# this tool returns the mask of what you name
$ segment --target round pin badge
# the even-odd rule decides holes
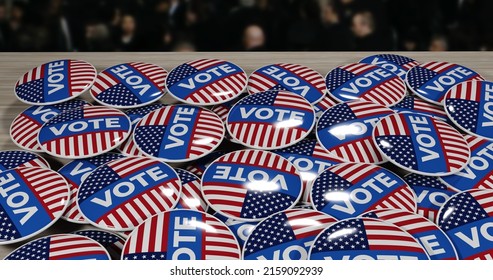
[[[408,71],[415,66],[419,65],[419,62],[411,58],[405,56],[392,54],[376,54],[378,55],[373,55],[363,58],[359,63],[365,63],[379,66],[392,72],[404,80]]]
[[[471,158],[466,167],[460,171],[448,176],[442,176],[439,178],[441,181],[452,189],[458,191],[464,191],[474,189],[493,189],[493,173],[491,167],[493,164],[493,141],[483,138],[470,135],[466,135],[465,138],[471,151]]]
[[[181,181],[182,186],[182,190],[180,198],[175,208],[178,209],[188,209],[206,212],[208,208],[207,204],[204,200],[201,193],[201,179],[190,172],[182,169],[175,169]]]
[[[305,139],[294,145],[286,148],[271,151],[285,158],[293,164],[297,169],[303,182],[303,192],[301,200],[303,202],[310,202],[310,191],[313,183],[320,173],[329,167],[344,162],[340,159],[333,156],[329,153],[319,144],[317,140]]]
[[[315,109],[316,118],[318,119],[322,114],[324,112],[330,108],[334,106],[340,102],[338,102],[336,101],[328,95],[325,95],[321,101],[313,105],[314,111]]]
[[[165,84],[169,94],[180,101],[193,105],[213,105],[222,103],[234,99],[245,90],[247,82],[247,74],[237,65],[227,61],[216,59],[199,59],[184,63],[171,70],[166,79]]]
[[[76,97],[87,91],[93,84],[97,74],[95,67],[89,63],[81,60],[58,60],[43,64],[32,69],[21,76],[15,85],[15,94],[18,99],[23,102],[32,105],[48,105],[60,103]]]
[[[51,119],[42,126],[39,132],[38,141],[43,151],[53,156],[64,158],[74,159],[85,158],[102,154],[119,146],[129,135],[131,130],[131,126],[129,118],[119,110],[102,106],[92,106],[76,108],[62,113]]]
[[[275,213],[294,207],[300,198],[302,191],[302,182],[298,171],[288,160],[272,152],[256,150],[240,150],[221,156],[208,167],[202,177],[202,189],[203,197],[212,209],[227,217],[240,220],[258,221]]]
[[[427,176],[443,176],[453,174],[459,171],[465,167],[470,157],[470,150],[464,138],[459,132],[443,121],[427,116],[419,114],[403,113],[388,116],[382,119],[375,127],[373,131],[373,139],[380,152],[392,163],[405,170],[415,173]]]
[[[440,227],[451,239],[459,255],[459,259],[466,260],[489,260],[493,259],[493,238],[491,229],[493,226],[493,190],[480,190],[476,189],[462,192],[451,197],[440,209],[437,221]]]
[[[369,211],[384,208],[406,210],[412,212],[416,212],[416,201],[415,196],[411,188],[399,177],[395,174],[383,168],[373,164],[353,163],[344,163],[330,167],[320,174],[313,184],[311,192],[311,201],[314,209],[330,215],[338,220],[355,217]]]
[[[457,192],[448,187],[439,180],[439,177],[426,176],[413,173],[411,173],[403,177],[404,180],[411,188],[415,192],[417,200],[417,213],[435,223],[439,209],[450,197]]]
[[[392,72],[379,66],[363,63],[354,63],[337,67],[328,73],[325,79],[327,88],[330,96],[340,102],[350,101],[359,99],[380,104],[387,107],[394,105],[401,101],[404,97],[406,92],[406,88],[402,79]]]
[[[436,224],[417,214],[401,210],[391,209],[378,209],[362,215],[363,217],[379,219],[397,226],[409,233],[420,243],[427,253],[431,260],[457,260],[457,253],[450,239]]]
[[[420,99],[415,96],[406,96],[402,101],[395,105],[390,107],[394,112],[399,113],[410,113],[421,114],[432,117],[438,118],[447,122],[448,118],[443,108],[439,106],[432,104]]]
[[[84,100],[74,99],[76,100],[70,100],[59,104],[40,106],[32,106],[20,113],[13,121],[10,127],[10,133],[12,141],[21,148],[31,151],[38,152],[42,151],[37,140],[41,128],[47,121],[65,111],[84,106],[93,106]]]
[[[379,120],[395,112],[387,108],[382,105],[367,101],[352,101],[338,104],[325,111],[317,122],[316,133],[317,138],[320,143],[330,154],[347,162],[373,163],[378,164],[387,161],[379,152],[372,139],[372,132],[374,127]]]
[[[98,167],[110,161],[124,157],[124,155],[113,153],[108,153],[86,159],[73,160],[62,167],[57,172],[62,175],[68,182],[70,190],[70,200],[67,208],[62,217],[62,219],[75,223],[84,224],[88,223],[83,217],[78,208],[77,203],[77,191],[82,183],[89,175],[93,171]]]
[[[310,249],[309,256],[309,260],[429,260],[428,256],[416,239],[402,229],[390,223],[371,218],[352,218],[332,224],[318,235]]]
[[[110,260],[110,257],[107,251],[99,243],[92,239],[87,237],[73,234],[57,234],[34,240],[18,248],[4,258],[7,260]]]
[[[170,105],[154,111],[146,115],[136,126],[134,130],[134,141],[140,151],[149,156],[161,158],[167,162],[184,162],[194,160],[204,156],[215,150],[220,144],[224,137],[225,129],[223,123],[217,115],[206,109],[188,105]]]
[[[432,61],[427,63],[416,66],[409,70],[406,77],[406,83],[410,91],[429,102],[439,105],[442,105],[445,96],[448,90],[454,86],[462,82],[472,80],[484,80],[478,73],[464,66],[452,63]]]
[[[153,215],[171,209],[177,204],[180,197],[182,186],[179,178],[175,171],[168,165],[160,160],[142,157],[126,157],[111,161],[95,169],[82,183],[77,194],[77,204],[81,213],[86,220],[95,226],[103,229],[121,231],[132,230],[142,222]]]
[[[290,92],[284,91],[267,91],[253,94],[242,99],[231,108],[228,117],[226,126],[230,135],[238,142],[250,148],[265,149],[276,149],[290,146],[304,139],[311,131],[315,123],[315,114],[313,108],[307,100],[300,96]]]
[[[90,91],[91,95],[95,101],[103,105],[122,109],[127,108],[133,108],[146,105],[158,100],[164,96],[165,91],[164,86],[164,82],[167,75],[167,71],[161,67],[154,64],[141,62],[130,62],[112,66],[99,73]]]
[[[239,220],[226,217],[218,213],[215,213],[214,216],[224,223],[232,232],[235,236],[241,248],[243,248],[244,244],[258,223],[257,221],[253,222]]]
[[[290,209],[273,215],[260,222],[254,229],[250,235],[243,248],[243,260],[307,260],[310,246],[319,233],[329,226],[338,221],[332,217],[317,211],[301,209]]]
[[[45,168],[49,169],[50,167],[49,163],[42,157],[34,153],[26,151],[14,150],[9,151],[0,151],[0,172],[11,169],[21,167],[38,167]]]
[[[98,230],[80,230],[72,233],[78,235],[87,237],[97,242],[103,246],[113,260],[120,260],[125,240],[117,234],[106,231]]]
[[[279,90],[292,92],[303,97],[311,104],[315,104],[321,101],[327,92],[322,75],[316,71],[305,66],[295,64],[281,63],[264,66],[256,70],[249,76],[248,83],[248,91],[251,95],[260,92],[274,90]]]
[[[444,101],[444,108],[452,123],[469,134],[486,138],[493,140],[493,132],[491,128],[493,125],[493,82],[472,80],[458,84],[450,89],[445,96]]]
[[[239,245],[231,231],[220,221],[212,215],[202,212],[191,210],[173,210],[158,214],[147,220],[136,228],[132,233],[125,244],[124,250],[122,256],[122,260],[237,260],[241,258],[241,254]]]
[[[29,238],[45,230],[58,220],[66,209],[69,198],[69,191],[67,183],[63,177],[56,172],[49,169],[38,167],[26,167],[7,170],[0,173],[0,193],[1,191],[0,203],[0,245],[19,242]]]
[[[185,169],[200,178],[202,178],[202,176],[205,171],[210,164],[218,158],[227,153],[223,151],[215,151],[201,158],[190,163]]]

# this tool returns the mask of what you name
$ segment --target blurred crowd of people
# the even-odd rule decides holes
[[[0,0],[0,50],[5,51],[258,51],[356,51],[403,50],[407,51],[486,50],[493,50],[493,21],[488,17],[493,8],[493,1],[489,0]]]

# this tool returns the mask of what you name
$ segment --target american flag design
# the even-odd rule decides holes
[[[341,66],[334,69],[328,73],[325,79],[327,88],[330,95],[335,99],[341,102],[355,100],[359,99],[376,103],[386,106],[386,107],[394,105],[401,101],[404,97],[406,92],[406,88],[402,79],[394,73],[379,66],[363,63],[353,63],[347,65]]]
[[[107,251],[97,242],[88,237],[72,234],[58,234],[40,238],[30,242],[18,248],[7,256],[4,260],[110,260],[110,257]]]
[[[154,64],[141,62],[130,62],[112,66],[99,73],[90,92],[94,100],[103,105],[119,108],[132,108],[142,106],[153,102],[164,96],[165,88],[164,83],[167,75],[167,71],[161,67]]]
[[[296,209],[291,209],[273,215],[265,219],[258,224],[250,235],[243,249],[243,259],[248,260],[307,260],[310,247],[319,233],[329,226],[337,221],[336,219],[323,213],[314,210]]]
[[[491,166],[493,166],[493,141],[483,138],[471,135],[466,135],[464,137],[468,144],[471,151],[471,158],[466,167],[463,169],[451,175],[446,176],[442,176],[439,178],[444,184],[457,191],[464,191],[474,189],[493,189],[493,172]]]
[[[308,67],[296,64],[282,63],[277,63],[264,66],[254,71],[250,76],[248,80],[248,93],[253,94],[260,92],[272,90],[282,90],[292,92],[304,97],[310,104],[315,104],[321,101],[327,92],[323,76],[316,71]]]
[[[329,167],[344,162],[340,159],[333,156],[322,147],[317,140],[309,139],[304,139],[296,144],[286,148],[271,151],[285,158],[295,166],[299,172],[303,183],[303,192],[301,202],[310,202],[310,198],[311,186],[320,173]]]
[[[160,160],[142,157],[126,157],[111,161],[99,167],[89,174],[80,187],[77,194],[77,204],[85,219],[100,228],[119,231],[131,230],[148,218],[156,214],[173,208],[178,202],[182,190],[180,179],[174,170],[168,165]]]
[[[126,243],[123,252],[122,259],[127,260],[237,260],[241,258],[241,254],[239,245],[231,231],[223,223],[213,216],[206,213],[193,210],[174,210],[158,214],[147,220],[133,231]]]
[[[165,84],[170,95],[183,102],[194,105],[213,105],[222,103],[234,99],[245,90],[247,82],[247,75],[240,67],[233,63],[217,59],[198,59],[180,65],[172,70],[167,77]]]
[[[224,125],[218,116],[212,112],[206,109],[189,105],[170,105],[154,111],[145,116],[136,126],[134,130],[134,140],[139,150],[146,155],[160,158],[168,162],[182,162],[194,160],[207,155],[218,147],[223,139],[225,131]]]
[[[13,121],[10,128],[10,132],[11,138],[16,145],[22,148],[30,151],[39,152],[42,150],[38,142],[38,135],[41,128],[47,121],[65,111],[84,106],[93,106],[85,100],[74,99],[59,104],[38,106],[36,105],[30,107],[18,115]]]
[[[49,163],[42,157],[32,152],[16,150],[10,151],[0,151],[0,172],[11,169],[21,167],[38,167],[45,168],[49,169],[50,167]]]
[[[428,260],[429,258],[425,251],[417,241],[411,235],[395,225],[377,219],[369,218],[354,218],[334,223],[317,236],[310,250],[309,260]]]
[[[395,225],[409,233],[418,241],[428,254],[431,260],[455,260],[458,258],[457,253],[450,239],[437,225],[425,218],[417,214],[401,210],[393,209],[381,209],[379,210],[374,210],[361,216],[363,217],[379,219]]]
[[[430,102],[441,106],[447,91],[455,85],[468,80],[484,80],[478,73],[464,66],[446,62],[432,61],[414,67],[408,71],[406,78],[407,87],[415,94],[424,99]]]
[[[284,91],[268,91],[253,94],[242,99],[230,110],[227,121],[227,128],[231,136],[237,141],[242,144],[252,148],[267,149],[273,149],[286,147],[294,144],[305,138],[311,131],[315,123],[315,114],[313,108],[307,100],[300,96],[290,92]]]
[[[411,173],[403,177],[403,180],[409,185],[416,195],[417,205],[417,214],[422,216],[433,222],[435,222],[440,208],[448,199],[457,192],[440,181],[439,177],[427,176]]]
[[[192,173],[201,179],[203,174],[209,165],[218,158],[226,154],[226,152],[222,151],[213,151],[213,152],[199,159],[192,162],[190,162],[190,164],[185,167],[185,171],[186,170]]]
[[[241,94],[235,99],[226,102],[221,104],[218,104],[212,107],[211,110],[213,112],[217,115],[218,115],[225,125],[226,125],[228,115],[231,108],[240,100],[244,98],[248,94]]]
[[[206,212],[208,208],[207,204],[204,200],[202,196],[201,189],[201,179],[192,173],[188,171],[181,169],[177,168],[175,170],[179,177],[181,181],[182,187],[182,191],[178,203],[175,208],[178,209],[188,209]]]
[[[86,91],[92,86],[97,74],[95,67],[89,63],[81,60],[58,60],[43,64],[32,69],[21,76],[15,85],[15,93],[18,99],[25,103],[33,105],[47,105],[59,103],[77,97]]]
[[[390,107],[394,112],[399,113],[412,113],[421,114],[432,117],[438,118],[442,120],[447,121],[448,119],[447,115],[442,107],[427,102],[415,96],[406,96],[403,100],[395,105]]]
[[[115,153],[106,153],[101,155],[86,159],[73,160],[62,167],[57,172],[64,177],[68,183],[70,190],[70,199],[67,208],[62,217],[63,219],[73,223],[84,224],[88,223],[80,212],[77,203],[77,192],[80,186],[90,173],[100,166],[110,161],[124,157],[124,155]]]
[[[408,71],[413,67],[419,65],[419,62],[411,58],[405,56],[392,54],[378,54],[363,58],[359,63],[365,63],[379,66],[384,68],[392,72],[397,75],[404,80]]]
[[[241,248],[243,248],[244,244],[245,243],[257,224],[260,222],[256,221],[247,221],[229,218],[220,214],[216,212],[214,216],[224,223],[232,232],[235,236]]]
[[[493,260],[493,238],[491,238],[491,227],[493,223],[493,190],[485,190],[475,189],[461,192],[453,196],[444,204],[440,210],[437,222],[440,227],[450,238],[455,246],[460,259],[467,260]]]
[[[493,125],[493,113],[489,107],[493,100],[493,82],[472,80],[458,84],[450,89],[446,95],[444,102],[444,106],[445,110],[452,121],[457,126],[468,133],[493,140],[493,132],[491,128]]]
[[[2,193],[0,200],[0,237],[0,244],[8,244],[22,241],[35,235],[47,228],[58,220],[66,209],[69,197],[69,191],[67,183],[63,177],[56,172],[45,168],[37,167],[23,167],[0,172],[0,189]]]
[[[412,212],[416,212],[416,201],[415,196],[411,188],[399,177],[393,173],[383,168],[373,164],[353,163],[344,163],[330,167],[319,175],[319,176],[312,185],[311,200],[314,209],[330,215],[340,220],[355,217],[361,214],[372,210],[385,208],[406,210]]]
[[[260,220],[270,215],[293,207],[300,200],[302,183],[299,173],[293,164],[284,158],[271,152],[256,150],[241,150],[229,153],[219,158],[210,165],[202,176],[202,191],[204,198],[212,209],[229,218],[253,221]]]
[[[313,105],[313,107],[315,111],[316,117],[317,119],[327,110],[339,103],[340,102],[336,101],[328,95],[325,95],[322,100],[317,103]]]
[[[125,240],[117,234],[106,231],[100,230],[80,230],[72,233],[73,234],[84,236],[89,238],[97,242],[106,249],[110,256],[114,260],[120,260]]]
[[[435,118],[419,114],[404,113],[391,115],[382,119],[375,127],[373,133],[373,137],[381,153],[397,166],[409,171],[423,175],[434,176],[442,176],[456,173],[465,167],[470,158],[470,151],[466,141],[460,133],[448,124]]]
[[[389,115],[393,114],[393,111],[387,108],[382,105],[367,101],[352,101],[338,104],[324,112],[317,122],[316,135],[320,143],[330,154],[347,162],[374,163],[382,163],[386,161],[375,145],[372,138],[372,132],[374,127],[379,120]]]

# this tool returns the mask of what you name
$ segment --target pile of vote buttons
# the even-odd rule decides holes
[[[143,62],[124,63],[107,68],[98,74],[90,63],[78,60],[63,60],[48,62],[25,73],[15,84],[15,96],[30,106],[13,120],[10,130],[12,141],[23,150],[0,152],[0,245],[17,243],[21,246],[9,254],[5,259],[121,259],[125,260],[244,259],[304,260],[401,259],[493,259],[493,171],[489,168],[493,158],[493,85],[469,68],[448,62],[420,62],[400,55],[378,54],[330,70],[325,77],[306,66],[286,63],[269,64],[256,70],[249,76],[235,63],[216,59],[200,59],[180,64],[169,72],[157,65]],[[49,235],[44,231],[61,218],[70,223],[87,225],[80,230]],[[56,172],[40,154],[69,161]],[[159,103],[165,93],[177,100],[174,104]],[[94,102],[76,98],[87,92]]]

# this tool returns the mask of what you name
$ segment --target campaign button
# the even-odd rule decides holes
[[[165,84],[169,94],[175,98],[183,102],[194,105],[213,105],[222,103],[234,99],[245,90],[247,82],[247,74],[237,65],[227,61],[216,59],[198,59],[182,64],[171,70],[166,79]]]
[[[307,100],[300,96],[290,92],[284,91],[267,91],[253,94],[242,99],[231,108],[228,117],[226,126],[233,139],[248,147],[262,149],[276,149],[290,146],[304,139],[311,131],[315,123],[315,114],[313,108]]]
[[[18,248],[5,257],[5,260],[110,260],[110,257],[107,251],[99,243],[92,239],[87,237],[73,234],[57,234],[34,240]]]
[[[464,66],[452,63],[432,61],[427,63],[416,66],[409,70],[406,77],[406,82],[407,86],[413,93],[430,102],[438,105],[442,105],[447,91],[456,85],[462,82],[472,80],[484,80],[478,73]]]
[[[467,260],[493,260],[493,190],[483,190],[475,189],[461,192],[451,197],[442,207],[439,212],[437,220],[439,226],[450,238],[455,246],[460,259]]]
[[[332,155],[341,159],[346,162],[373,163],[378,164],[387,161],[379,152],[372,139],[372,132],[374,127],[379,120],[395,112],[387,108],[382,105],[367,101],[352,101],[338,104],[324,112],[317,122],[316,133],[317,138],[322,146]]]
[[[216,212],[214,216],[224,223],[232,232],[235,236],[241,248],[243,248],[244,244],[258,223],[257,221],[252,222],[250,221],[246,221],[229,218],[222,215]]]
[[[136,228],[132,233],[125,244],[122,256],[122,260],[237,260],[241,258],[240,248],[232,232],[223,223],[213,216],[206,213],[193,210],[185,210],[181,209],[160,213],[147,220]]]
[[[221,156],[222,156],[227,153],[223,151],[215,151],[197,160],[190,162],[190,164],[184,169],[192,173],[201,179],[203,174],[209,165],[214,161]]]
[[[454,124],[469,134],[487,138],[493,141],[493,132],[492,128],[493,124],[493,82],[481,81],[473,80],[475,81],[469,81],[458,84],[450,89],[445,96],[444,107],[446,112],[453,124]]]
[[[194,160],[209,154],[219,146],[223,139],[225,131],[224,125],[218,116],[212,112],[203,108],[187,105],[170,105],[154,111],[148,114],[135,126],[133,138],[137,148],[147,156],[157,157],[169,162],[182,162]]]
[[[22,102],[33,105],[49,105],[63,102],[76,97],[87,91],[93,84],[97,74],[95,67],[89,63],[81,60],[58,60],[43,64],[32,69],[21,76],[15,85],[15,95]]]
[[[71,233],[74,234],[84,236],[94,240],[104,247],[109,254],[112,260],[120,260],[125,240],[117,234],[106,231],[98,230],[80,230]]]
[[[21,167],[38,167],[45,168],[49,169],[50,167],[49,163],[42,157],[34,153],[26,151],[16,150],[9,151],[0,151],[0,172],[10,169]]]
[[[296,209],[290,209],[273,215],[263,220],[256,226],[244,245],[243,252],[243,260],[307,260],[310,247],[319,233],[333,223],[338,221],[330,216],[314,210]]]
[[[298,203],[293,209],[304,209],[313,210],[312,204],[310,203],[304,202],[300,202],[302,203]]]
[[[0,244],[6,244],[15,243],[29,238],[45,230],[58,220],[66,209],[69,197],[69,191],[66,180],[58,173],[49,169],[38,167],[25,167],[21,168],[11,169],[0,173],[0,222]]]
[[[447,115],[442,107],[427,102],[422,100],[415,96],[406,96],[403,100],[395,105],[390,107],[394,112],[399,113],[410,113],[421,114],[432,117],[438,118],[442,120],[447,121],[448,119]]]
[[[133,108],[143,106],[151,103],[159,99],[164,96],[164,82],[167,75],[167,71],[161,67],[154,64],[139,62],[130,62],[112,66],[99,73],[90,91],[91,95],[95,101],[103,105],[118,108]]]
[[[295,166],[299,172],[303,183],[303,190],[301,202],[310,202],[310,191],[313,183],[320,173],[329,167],[343,162],[342,160],[330,154],[319,144],[317,140],[305,139],[294,145],[283,149],[271,150],[275,153],[285,158]]]
[[[168,165],[160,160],[143,157],[126,157],[111,161],[98,167],[88,175],[79,188],[77,195],[77,204],[80,211],[86,220],[95,226],[103,229],[120,231],[124,231],[133,229],[146,219],[156,214],[173,208],[178,202],[182,188],[180,179],[174,170]]]
[[[401,113],[388,116],[380,120],[373,130],[373,139],[381,153],[385,157],[392,163],[405,170],[422,175],[429,176],[443,176],[453,174],[463,169],[469,160],[470,156],[470,150],[465,139],[459,132],[443,121],[425,115],[408,113]]]
[[[314,70],[304,66],[296,64],[280,63],[264,66],[254,71],[250,76],[248,80],[248,93],[253,94],[260,92],[274,90],[280,90],[292,92],[303,97],[311,104],[315,104],[321,101],[327,92],[323,77],[321,74]]]
[[[404,80],[408,71],[413,67],[419,65],[419,62],[411,58],[405,56],[392,54],[376,54],[378,55],[373,55],[363,58],[359,63],[365,63],[379,66],[388,70],[399,76],[400,78]]]
[[[425,249],[431,260],[455,260],[458,258],[457,253],[450,239],[436,224],[417,214],[401,210],[391,209],[379,209],[364,214],[363,217],[379,219],[393,224],[404,230],[413,236],[422,246]]]
[[[206,212],[208,208],[207,204],[204,200],[202,196],[201,189],[201,179],[192,173],[188,171],[181,169],[177,168],[175,170],[179,177],[181,181],[182,186],[182,190],[179,201],[175,208],[178,209],[188,209]]]
[[[313,184],[311,192],[311,201],[314,209],[323,212],[332,216],[339,220],[349,218],[355,217],[363,213],[376,209],[385,208],[406,210],[412,212],[416,212],[416,203],[415,196],[412,190],[400,177],[384,168],[372,164],[356,163],[344,163],[330,167],[320,174]]]
[[[298,171],[288,160],[272,152],[256,150],[242,150],[229,153],[220,157],[208,167],[202,177],[202,189],[203,197],[212,209],[227,217],[240,220],[253,221],[258,221],[275,213],[294,207],[300,198],[302,190],[302,182]]]
[[[309,254],[309,260],[428,260],[429,258],[426,252],[414,237],[395,225],[377,219],[369,218],[352,218],[332,224],[318,235],[310,249]]]
[[[129,118],[119,110],[102,106],[93,106],[89,107],[79,107],[62,113],[51,119],[42,126],[39,132],[38,141],[43,151],[51,155],[63,158],[72,158],[74,159],[85,158],[102,154],[113,149],[120,145],[128,136],[131,130],[131,126]]]
[[[113,153],[108,153],[86,159],[73,160],[62,167],[57,172],[64,177],[68,183],[70,190],[70,199],[67,208],[62,217],[62,219],[75,223],[84,224],[88,223],[83,217],[78,208],[77,203],[77,191],[82,183],[89,175],[93,171],[98,167],[110,161],[124,157],[124,155]]]
[[[65,111],[84,106],[93,106],[84,100],[74,99],[76,100],[70,100],[59,104],[39,106],[32,106],[20,113],[13,121],[10,127],[10,135],[12,140],[17,146],[30,151],[38,152],[42,151],[37,140],[39,132],[43,124],[45,123],[54,117]]]
[[[327,88],[330,95],[339,102],[350,101],[359,99],[376,103],[386,106],[391,106],[396,104],[404,98],[406,92],[406,88],[402,79],[394,73],[379,66],[363,63],[354,63],[343,66],[339,66],[328,73],[325,79]]]
[[[327,110],[332,107],[339,103],[339,102],[336,101],[328,95],[325,95],[322,100],[315,104],[313,106],[316,116],[317,119]]]
[[[413,173],[411,173],[403,177],[404,181],[409,185],[416,195],[417,205],[417,213],[433,222],[435,222],[440,208],[450,197],[457,192],[448,187],[439,180],[439,177],[426,176]]]

